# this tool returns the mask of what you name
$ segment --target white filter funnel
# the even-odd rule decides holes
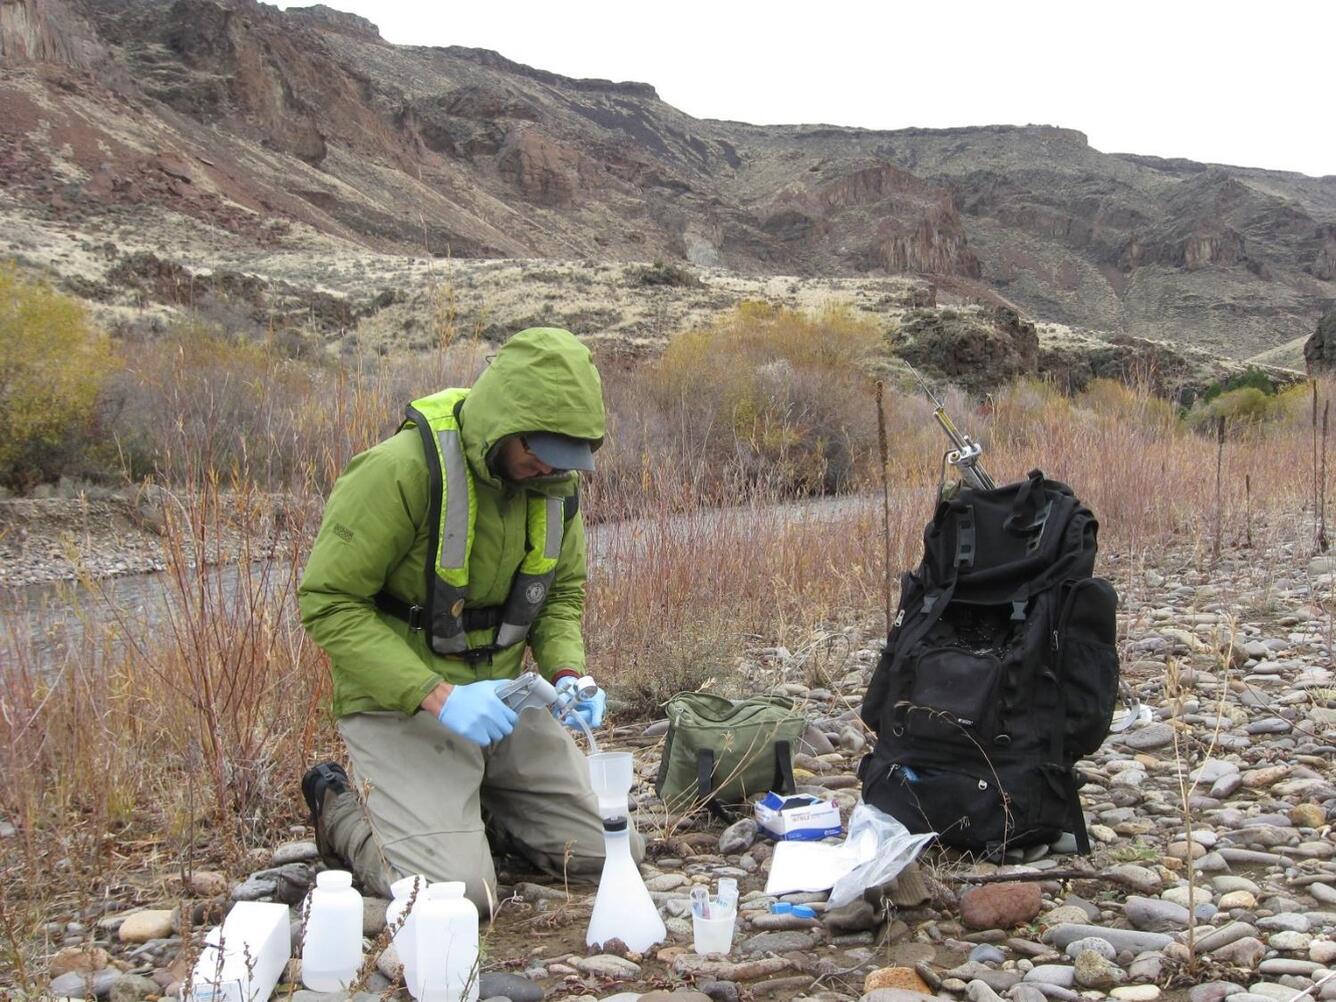
[[[634,779],[634,762],[631,752],[603,752],[588,756],[591,785],[598,800],[600,816],[604,818],[624,817],[628,814],[629,795]]]

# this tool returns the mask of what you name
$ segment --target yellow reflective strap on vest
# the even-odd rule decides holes
[[[444,428],[436,433],[437,445],[442,457],[443,487],[440,544],[437,556],[437,570],[445,580],[459,587],[467,587],[469,561],[474,540],[477,503],[473,479],[469,472],[458,428]]]
[[[411,408],[421,414],[428,423],[437,454],[442,479],[437,551],[434,555],[437,575],[455,588],[466,588],[469,580],[469,562],[473,545],[477,506],[474,482],[469,470],[454,412],[456,405],[468,395],[466,389],[447,389],[412,402]]]
[[[531,494],[527,504],[527,535],[530,547],[521,565],[521,573],[532,575],[545,575],[555,569],[562,545],[565,524],[562,498]]]

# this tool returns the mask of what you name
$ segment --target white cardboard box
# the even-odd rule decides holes
[[[221,926],[211,929],[189,980],[181,989],[184,1002],[267,1002],[284,970],[291,954],[290,919],[288,906],[276,903],[238,902],[232,907]]]
[[[771,792],[754,806],[755,819],[763,832],[778,841],[812,841],[840,834],[842,829],[838,807],[832,802],[805,795],[784,796]]]

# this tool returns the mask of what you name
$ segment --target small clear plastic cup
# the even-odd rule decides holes
[[[731,909],[717,917],[705,918],[698,914],[693,913],[693,945],[695,953],[699,955],[707,955],[711,954],[726,955],[730,953],[737,912]]]

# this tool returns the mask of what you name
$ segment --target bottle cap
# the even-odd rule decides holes
[[[434,900],[464,898],[466,885],[461,881],[432,882],[427,889],[427,898]]]
[[[324,889],[343,889],[352,887],[352,875],[349,871],[337,870],[325,870],[316,875],[316,887]]]
[[[415,888],[425,889],[428,883],[427,878],[419,874],[414,874],[394,882],[390,887],[393,898],[397,899],[401,898],[406,899],[413,895]]]

